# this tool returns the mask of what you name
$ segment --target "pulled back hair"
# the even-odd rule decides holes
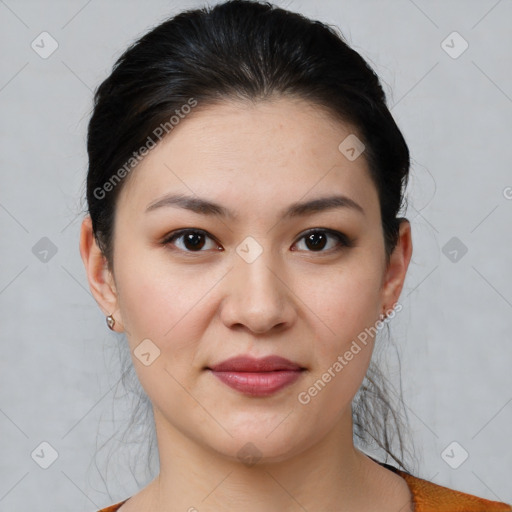
[[[113,272],[113,236],[117,196],[136,167],[135,154],[150,141],[157,143],[163,128],[172,135],[172,118],[178,119],[191,110],[231,101],[261,102],[281,98],[293,98],[305,100],[355,128],[358,137],[365,145],[364,157],[379,198],[386,259],[387,263],[398,241],[400,223],[405,219],[397,215],[404,204],[410,163],[408,147],[387,106],[385,95],[377,75],[363,58],[347,44],[341,34],[330,26],[264,2],[241,0],[230,0],[207,8],[184,11],[156,26],[129,47],[116,62],[111,73],[95,91],[93,112],[88,127],[87,147],[89,159],[86,196],[95,238],[109,266]],[[367,374],[352,404],[355,441],[365,447],[378,447],[405,470],[402,413],[394,405],[383,374],[372,360]],[[123,379],[128,374],[134,375],[128,353],[124,363]],[[134,409],[141,412],[140,403],[152,406],[139,387],[139,405]],[[396,435],[398,439],[397,453],[392,447]],[[402,406],[401,390],[395,397]]]

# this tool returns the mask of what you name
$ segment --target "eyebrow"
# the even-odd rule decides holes
[[[177,207],[189,210],[199,214],[228,218],[233,219],[237,219],[238,215],[230,210],[221,205],[205,199],[197,197],[188,196],[181,194],[169,194],[149,204],[146,209],[146,213],[164,207]],[[348,208],[365,215],[363,208],[353,200],[346,196],[342,195],[332,195],[325,197],[318,198],[305,202],[299,202],[293,203],[286,208],[280,213],[280,217],[284,219],[289,219],[337,208]]]

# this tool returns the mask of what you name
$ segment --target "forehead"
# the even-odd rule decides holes
[[[302,100],[282,98],[256,103],[226,102],[201,108],[200,104],[174,128],[169,135],[156,145],[132,172],[118,199],[118,209],[129,204],[131,210],[144,211],[149,203],[169,192],[206,197],[221,202],[237,213],[249,207],[270,209],[307,198],[334,193],[344,194],[368,209],[376,209],[377,192],[370,178],[364,152],[354,160],[349,160],[340,149],[340,144],[349,137],[357,136],[356,130],[350,125],[333,118],[327,111]]]

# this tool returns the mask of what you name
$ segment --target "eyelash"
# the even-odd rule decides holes
[[[329,254],[340,251],[345,248],[353,247],[355,241],[344,234],[335,230],[323,228],[314,228],[304,232],[298,240],[299,241],[314,233],[320,233],[330,235],[334,237],[338,240],[339,244],[337,247],[326,250],[314,251],[308,250],[307,252],[322,254]],[[180,238],[189,233],[204,235],[217,243],[219,243],[205,231],[200,229],[192,229],[188,228],[175,231],[169,234],[161,243],[165,246],[172,244],[175,240]],[[206,251],[202,250],[194,251],[178,249],[178,250],[188,254],[194,254]]]

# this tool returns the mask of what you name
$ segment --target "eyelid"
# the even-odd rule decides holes
[[[333,237],[338,238],[341,243],[347,247],[353,247],[355,240],[354,238],[351,238],[342,232],[333,229],[325,228],[311,228],[301,233],[297,240],[300,240],[305,237],[311,233],[320,232],[332,235]],[[329,252],[327,251],[320,251],[323,252]],[[315,252],[314,250],[309,252]]]
[[[201,234],[210,239],[220,246],[220,243],[210,234],[206,231],[202,229],[196,228],[182,228],[169,233],[162,239],[161,244],[165,246],[172,244],[172,242],[184,235],[191,233],[197,233]],[[185,251],[178,249],[180,252],[184,252],[190,254],[198,254],[206,251]]]
[[[342,232],[333,229],[317,227],[315,228],[311,228],[301,233],[293,244],[294,245],[298,242],[312,233],[324,233],[338,239],[340,243],[339,247],[332,248],[326,251],[308,251],[306,252],[321,254],[329,254],[344,248],[354,247],[355,239],[348,236]],[[188,233],[199,233],[212,240],[220,246],[220,244],[215,237],[214,237],[205,230],[198,228],[183,228],[173,231],[164,237],[161,243],[163,245],[170,245],[175,240]],[[205,251],[201,250],[197,251],[184,251],[180,249],[176,250],[189,254],[198,254]]]

